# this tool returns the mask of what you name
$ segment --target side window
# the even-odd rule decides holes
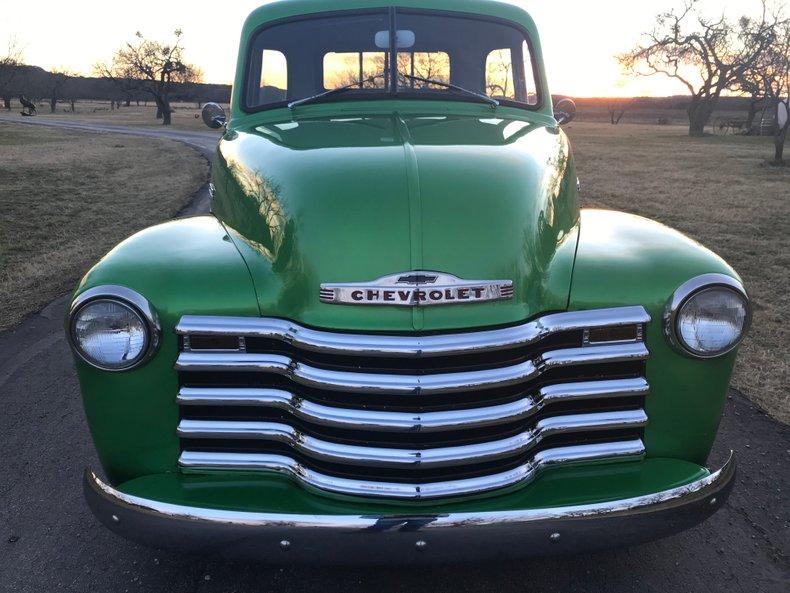
[[[486,95],[499,99],[516,101],[533,105],[537,104],[537,91],[531,54],[528,45],[525,40],[520,47],[498,49],[489,53],[486,62]]]
[[[285,55],[279,51],[266,49],[262,51],[261,70],[261,74],[259,88],[259,103],[274,103],[287,100],[288,94],[288,70],[287,61]]]
[[[532,56],[528,43],[525,40],[522,44],[522,54],[523,72],[525,79],[525,84],[526,88],[525,95],[525,102],[530,105],[537,105],[538,100],[537,89],[537,83],[535,77],[535,73],[533,65]]]
[[[324,55],[323,64],[323,85],[325,89],[329,90],[361,82],[361,88],[370,89],[379,89],[386,88],[386,82],[384,74],[386,69],[386,52],[331,52]]]

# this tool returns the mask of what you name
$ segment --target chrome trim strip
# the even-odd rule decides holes
[[[246,421],[181,420],[177,430],[178,437],[192,439],[247,439],[283,443],[310,458],[341,464],[378,467],[446,467],[488,462],[525,453],[538,445],[545,437],[560,434],[645,427],[648,420],[644,410],[636,410],[570,415],[541,419],[532,430],[503,439],[475,444],[422,449],[406,449],[350,445],[326,441],[306,434],[287,424],[268,422]],[[250,453],[221,453],[218,459],[223,460],[232,468],[250,458]],[[192,452],[186,451],[181,455],[188,468]],[[206,461],[212,453],[199,453],[199,459]],[[212,467],[217,467],[217,461],[212,461]]]
[[[738,347],[750,327],[752,315],[750,300],[741,282],[727,275],[712,273],[694,277],[683,284],[675,291],[665,307],[663,318],[663,326],[665,336],[675,350],[691,358],[708,359],[723,356]],[[677,317],[684,304],[693,296],[703,291],[715,287],[726,287],[741,295],[745,301],[747,314],[742,334],[739,339],[726,350],[708,355],[701,354],[688,348],[677,334]]]
[[[67,335],[72,351],[84,362],[94,368],[108,372],[122,372],[134,369],[149,361],[154,355],[158,349],[161,339],[162,328],[157,312],[146,298],[135,291],[124,286],[112,285],[102,285],[87,290],[76,296],[71,304],[68,317],[68,328]],[[74,336],[74,322],[77,314],[85,305],[98,300],[105,300],[119,302],[139,315],[146,326],[147,332],[145,347],[140,355],[125,366],[116,368],[100,366],[83,353]]]
[[[617,461],[642,459],[645,449],[641,439],[626,441],[554,448],[538,452],[528,463],[507,471],[486,476],[456,480],[418,484],[356,480],[329,476],[310,469],[288,457],[276,455],[260,454],[212,453],[183,451],[179,459],[179,464],[182,468],[199,472],[214,470],[271,471],[283,473],[303,484],[317,489],[338,493],[371,497],[408,499],[417,500],[480,493],[526,483],[547,467],[595,461]]]
[[[303,399],[292,393],[283,390],[248,388],[180,388],[177,404],[184,406],[246,406],[272,408],[285,411],[297,418],[313,424],[349,429],[407,432],[411,431],[432,432],[476,428],[509,423],[528,418],[548,405],[560,401],[576,401],[603,398],[648,395],[649,387],[644,378],[569,383],[543,387],[537,394],[514,402],[494,406],[434,412],[395,412],[363,410],[326,406]]]
[[[180,371],[241,372],[268,372],[286,377],[298,384],[329,390],[359,393],[424,394],[446,393],[507,386],[533,379],[549,369],[576,365],[645,360],[650,353],[642,342],[634,342],[566,349],[544,353],[534,360],[507,367],[474,371],[425,375],[402,375],[338,371],[316,368],[281,355],[216,352],[181,352],[174,368]]]
[[[257,512],[182,505],[130,495],[105,483],[89,470],[84,473],[84,491],[89,507],[102,524],[118,534],[158,548],[226,555],[237,561],[240,557],[273,563],[345,563],[382,562],[389,558],[398,558],[406,562],[429,562],[513,558],[550,553],[570,553],[639,543],[676,532],[699,523],[725,504],[736,474],[736,462],[731,454],[724,467],[687,484],[634,497],[593,503],[539,508],[520,508],[517,501],[499,511],[429,512],[411,509],[407,513],[373,514],[300,514],[271,511]]]
[[[426,270],[413,270],[385,276],[366,282],[321,283],[319,293],[320,301],[329,304],[367,306],[402,306],[417,307],[466,304],[512,299],[514,289],[512,280],[468,280],[459,278],[451,274]]]
[[[274,339],[307,351],[358,356],[429,357],[493,351],[526,346],[558,333],[592,328],[611,327],[648,323],[651,317],[642,306],[625,307],[551,314],[521,325],[507,328],[440,335],[412,336],[374,335],[329,332],[307,328],[287,320],[272,318],[183,316],[175,329],[179,335],[233,335]]]

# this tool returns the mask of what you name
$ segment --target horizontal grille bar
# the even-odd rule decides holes
[[[507,471],[485,476],[420,484],[359,480],[330,476],[315,471],[286,456],[254,453],[227,453],[183,451],[179,459],[180,466],[186,470],[202,471],[211,470],[265,470],[286,473],[303,484],[323,490],[346,494],[376,497],[410,499],[425,499],[485,492],[530,481],[542,470],[552,466],[565,465],[595,461],[618,461],[642,458],[645,452],[641,438],[626,441],[559,447],[538,452],[529,462]]]
[[[645,397],[650,390],[643,374],[649,354],[644,338],[650,317],[642,306],[620,308],[550,314],[519,326],[439,335],[390,335],[343,333],[308,328],[282,319],[185,316],[178,325],[182,349],[174,366],[179,373],[180,420],[177,429],[183,451],[178,462],[184,472],[225,471],[282,471],[307,486],[347,494],[414,499],[478,493],[528,482],[544,468],[557,464],[638,459],[644,454]]]
[[[293,393],[284,390],[249,388],[181,388],[177,400],[180,406],[228,406],[272,408],[285,411],[295,417],[314,424],[339,428],[399,432],[434,432],[477,428],[510,423],[525,419],[552,403],[620,397],[643,396],[650,390],[644,378],[627,379],[580,382],[546,386],[540,389],[537,395],[506,404],[484,407],[436,412],[394,412],[350,409],[327,406],[305,400]]]
[[[478,353],[523,347],[559,333],[600,328],[611,328],[649,323],[650,317],[642,306],[626,307],[551,314],[521,325],[507,328],[441,335],[423,336],[372,335],[329,332],[307,328],[287,320],[267,318],[183,316],[175,330],[180,335],[256,337],[275,340],[307,351],[354,356],[409,357],[413,358]]]
[[[525,453],[537,445],[548,436],[581,432],[643,428],[648,420],[643,410],[623,411],[560,416],[540,420],[533,429],[505,439],[477,444],[413,450],[340,444],[326,441],[305,434],[288,425],[268,422],[184,420],[179,423],[178,434],[181,438],[198,439],[249,439],[284,443],[299,452],[312,458],[335,463],[381,467],[420,466],[425,468],[455,466],[488,462]]]
[[[467,372],[417,375],[380,374],[327,370],[300,363],[286,356],[237,352],[181,352],[175,365],[178,371],[223,372],[233,371],[270,373],[286,377],[296,383],[325,390],[358,393],[402,394],[409,395],[448,393],[509,386],[534,379],[547,369],[569,366],[646,360],[649,354],[643,342],[619,343],[558,350],[545,353],[533,360],[506,367]]]

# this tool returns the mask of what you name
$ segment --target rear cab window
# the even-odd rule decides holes
[[[254,35],[249,52],[243,106],[246,111],[254,111],[283,106],[288,103],[344,87],[350,87],[323,100],[334,101],[389,98],[470,100],[470,96],[445,86],[450,84],[497,99],[503,104],[535,110],[542,101],[533,53],[527,33],[515,23],[473,15],[433,11],[397,9],[392,15],[388,10],[360,11],[312,15],[268,24]]]

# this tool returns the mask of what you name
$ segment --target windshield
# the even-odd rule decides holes
[[[273,24],[259,31],[252,39],[248,61],[243,106],[248,111],[305,103],[384,98],[447,99],[479,102],[488,96],[501,104],[534,109],[540,104],[540,97],[531,46],[525,32],[515,24],[471,15],[452,15],[440,12],[388,10],[312,16]]]

